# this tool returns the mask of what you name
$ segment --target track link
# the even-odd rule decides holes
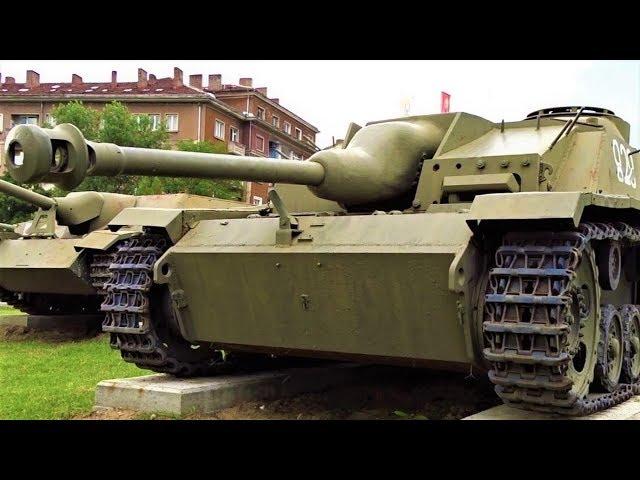
[[[569,364],[578,352],[569,342],[569,334],[577,321],[582,329],[585,312],[589,307],[579,289],[572,283],[577,269],[592,240],[620,240],[632,245],[640,242],[640,230],[623,223],[584,223],[576,231],[558,232],[510,233],[504,236],[502,245],[496,251],[494,268],[490,270],[485,301],[483,328],[485,343],[484,356],[491,366],[489,376],[497,393],[505,403],[518,408],[577,416],[590,414],[613,406],[626,400],[635,394],[640,394],[640,383],[622,384],[612,393],[590,394],[579,398],[571,392],[574,382],[567,374]],[[569,308],[572,302],[576,303],[577,311]],[[607,310],[616,306],[602,306]]]
[[[146,234],[124,240],[115,245],[114,252],[108,267],[109,278],[105,280],[104,269],[105,258],[98,256],[91,269],[95,274],[94,283],[99,284],[102,280],[104,300],[100,308],[105,314],[102,329],[110,334],[110,343],[112,348],[120,350],[123,359],[142,368],[178,376],[192,376],[213,373],[225,366],[220,352],[211,350],[197,354],[192,347],[207,348],[189,345],[184,339],[176,338],[169,339],[169,327],[156,324],[152,319],[151,310],[152,306],[153,266],[169,246],[169,242],[163,234]],[[182,347],[182,354],[178,355],[174,350]]]

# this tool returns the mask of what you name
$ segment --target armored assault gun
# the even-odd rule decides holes
[[[125,208],[108,222],[110,241],[94,241],[97,232],[87,234],[81,248],[112,255],[101,308],[107,313],[102,327],[125,360],[145,368],[180,375],[211,373],[220,362],[216,351],[251,352],[462,370],[485,369],[500,398],[512,406],[579,416],[610,407],[639,393],[640,353],[639,273],[640,201],[635,170],[636,150],[629,146],[629,125],[610,110],[590,107],[560,107],[535,111],[520,121],[495,123],[466,112],[417,116],[373,122],[361,127],[351,123],[342,147],[321,151],[304,161],[147,150],[87,142],[68,124],[49,130],[30,125],[15,127],[6,142],[6,166],[18,182],[53,182],[72,188],[88,175],[166,175],[276,182],[270,196],[273,213],[237,218],[212,218],[203,210],[184,208]],[[13,162],[17,151],[25,155],[21,166]]]

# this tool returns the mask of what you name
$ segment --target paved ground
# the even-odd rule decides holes
[[[606,410],[582,417],[567,417],[559,415],[528,411],[512,408],[505,405],[501,405],[488,409],[465,418],[465,420],[640,420],[640,396],[635,396],[627,401]]]

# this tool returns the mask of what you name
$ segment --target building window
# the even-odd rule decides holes
[[[281,156],[279,152],[280,146],[281,145],[277,142],[269,140],[268,145],[269,150],[268,155],[271,158],[281,158]]]
[[[239,141],[239,129],[234,127],[230,127],[230,141],[238,143]]]
[[[298,140],[302,140],[302,130],[298,128],[295,128],[295,135]]]
[[[260,107],[257,107],[257,117],[260,119],[265,120],[266,115],[264,114],[266,113],[264,108]]]
[[[150,114],[149,117],[152,131],[153,130],[158,130],[160,127],[160,114]]]
[[[37,115],[11,115],[12,125],[31,124],[36,125],[38,124],[39,116]]]
[[[289,134],[290,136],[291,132],[291,124],[285,121],[284,124],[284,129],[285,133]]]
[[[219,120],[215,120],[215,129],[214,136],[217,138],[224,140],[225,138],[225,123]]]
[[[263,152],[264,152],[265,140],[262,136],[256,135],[256,139],[255,146],[258,151]]]
[[[167,130],[170,132],[177,132],[178,130],[178,118],[179,120],[178,114],[166,114],[165,117],[166,124],[167,126]]]
[[[278,117],[274,115],[272,117],[272,125],[277,128],[279,127],[279,117]]]
[[[259,196],[253,196],[252,199],[252,204],[255,205],[263,205],[263,198]]]

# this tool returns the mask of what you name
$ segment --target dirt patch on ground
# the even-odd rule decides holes
[[[17,325],[0,325],[0,339],[5,340],[16,341],[37,340],[51,342],[61,342],[91,338],[98,336],[99,332],[86,326],[78,325],[71,325],[56,329],[38,329],[30,327]]]
[[[139,418],[140,416],[139,412],[128,410],[113,409],[109,408],[105,408],[103,409],[97,409],[93,411],[87,415],[79,415],[72,418],[72,419],[93,420],[131,420]]]
[[[182,417],[188,419],[234,420],[386,420],[414,419],[419,420],[449,420],[460,419],[499,404],[499,401],[485,375],[479,374],[473,377],[457,373],[428,372],[404,369],[389,369],[376,378],[319,393],[311,393],[272,401],[248,402],[207,415],[197,414]],[[116,410],[101,410],[79,418],[116,420],[121,419],[143,418],[161,419],[167,417]]]
[[[381,378],[358,385],[352,385],[334,389],[325,392],[308,394],[266,402],[256,402],[246,403],[205,416],[201,415],[187,416],[187,418],[242,419],[359,420],[390,419],[459,419],[477,412],[491,407],[499,403],[492,388],[485,379],[465,379],[464,375],[447,373],[428,373],[397,370],[394,374],[388,374]]]

